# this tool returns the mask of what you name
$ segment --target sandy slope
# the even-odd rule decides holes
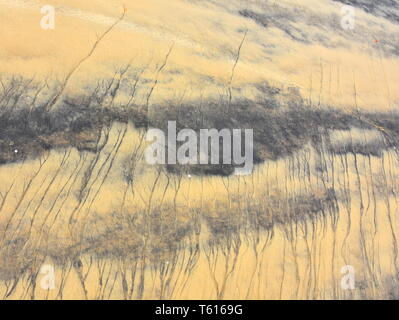
[[[92,59],[84,64],[74,78],[74,91],[89,79],[106,77],[117,67],[132,61],[137,68],[146,66],[145,79],[152,79],[170,46],[175,44],[167,67],[162,74],[154,99],[172,99],[186,92],[186,99],[194,99],[200,96],[225,94],[225,90],[230,78],[237,50],[247,28],[248,32],[233,81],[236,88],[235,96],[255,97],[252,85],[266,80],[276,85],[299,86],[304,97],[314,104],[327,103],[346,107],[355,105],[354,92],[356,86],[358,106],[366,108],[379,109],[395,108],[399,100],[399,67],[398,50],[399,26],[391,21],[356,8],[356,29],[347,31],[343,30],[340,25],[342,3],[329,0],[237,1],[137,0],[124,3],[128,11],[126,17],[101,44]],[[110,1],[94,0],[87,2],[65,0],[51,1],[15,0],[0,0],[0,72],[19,73],[28,76],[53,76],[62,77],[90,48],[96,37],[121,14],[123,1],[117,0]],[[39,23],[41,18],[40,7],[46,4],[52,4],[57,7],[56,29],[52,31],[41,30]]]
[[[247,298],[260,299],[397,298],[398,251],[396,231],[399,225],[397,193],[399,177],[395,150],[384,150],[380,157],[351,152],[345,149],[355,143],[381,146],[381,135],[376,131],[355,129],[331,131],[331,140],[341,152],[323,154],[309,144],[291,156],[257,166],[253,175],[243,177],[181,176],[163,173],[132,153],[144,137],[128,123],[113,123],[109,136],[103,133],[104,148],[97,153],[60,148],[54,149],[38,158],[0,167],[1,197],[0,231],[2,239],[0,254],[0,297],[6,297],[10,286],[4,279],[18,280],[11,298],[84,298],[121,298],[124,288],[120,270],[130,270],[140,264],[144,293],[138,295],[139,280],[127,282],[136,298]],[[236,0],[126,0],[127,16],[100,45],[93,56],[75,73],[69,91],[84,89],[84,84],[110,75],[114,69],[131,61],[136,68],[147,66],[144,79],[151,80],[173,42],[174,47],[153,99],[175,99],[186,90],[186,99],[194,99],[201,95],[225,95],[238,46],[248,30],[234,78],[234,97],[255,97],[255,84],[266,81],[281,86],[297,86],[313,107],[326,103],[354,108],[355,100],[360,107],[383,110],[396,107],[399,100],[398,27],[392,19],[385,19],[380,8],[376,15],[357,10],[357,26],[352,32],[340,28],[340,3],[329,0],[240,1]],[[62,77],[87,53],[97,36],[120,16],[123,2],[118,0],[51,1],[58,8],[55,31],[40,30],[40,9],[47,1],[0,0],[0,72],[35,77]],[[57,281],[67,279],[65,287],[51,292],[31,284],[43,252],[56,263]],[[176,222],[194,229],[198,237],[183,239],[181,248],[201,248],[197,261],[187,260],[193,252],[165,249],[169,239],[180,239]],[[141,236],[146,237],[140,218],[156,231],[150,243],[162,252],[153,262],[146,262],[146,245],[140,246]],[[348,264],[355,266],[358,289],[355,293],[340,290],[341,267]],[[172,290],[158,290],[165,287],[163,270],[170,260],[178,269],[169,268]],[[6,141],[9,149],[23,155],[23,144]],[[116,279],[110,289],[100,275],[104,271]],[[36,261],[25,273],[20,271],[27,258]],[[303,223],[292,225],[293,215],[306,218]],[[82,283],[79,273],[82,267],[89,277]],[[327,150],[326,139],[319,139],[321,150]],[[223,282],[227,284],[224,295],[218,292]],[[141,253],[137,260],[135,247],[138,242]],[[330,205],[336,193],[339,200]],[[81,247],[90,250],[83,256]]]

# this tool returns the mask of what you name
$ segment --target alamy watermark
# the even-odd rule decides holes
[[[341,286],[342,290],[354,290],[355,288],[355,271],[354,267],[350,265],[346,265],[341,268],[341,274],[343,275],[341,279]]]
[[[47,30],[54,30],[55,28],[55,7],[51,5],[46,5],[42,7],[40,11],[43,16],[40,21],[40,25],[42,29]]]
[[[47,290],[51,290],[55,289],[55,270],[53,266],[51,265],[43,265],[40,270],[40,274],[43,274],[43,276],[40,281],[40,285],[42,289]]]
[[[341,21],[341,27],[345,30],[353,30],[355,29],[356,21],[356,12],[354,7],[349,5],[346,5],[341,7],[341,12],[342,16]]]
[[[147,131],[146,138],[147,142],[152,142],[145,151],[145,158],[147,162],[152,165],[158,164],[181,165],[206,165],[210,164],[215,165],[221,164],[226,165],[235,165],[234,175],[247,175],[252,173],[253,167],[253,129],[223,129],[219,130],[215,129],[200,129],[199,133],[192,129],[186,128],[177,132],[176,125],[176,121],[169,121],[168,126],[167,133],[160,129],[151,128]],[[244,132],[244,140],[242,136]]]

